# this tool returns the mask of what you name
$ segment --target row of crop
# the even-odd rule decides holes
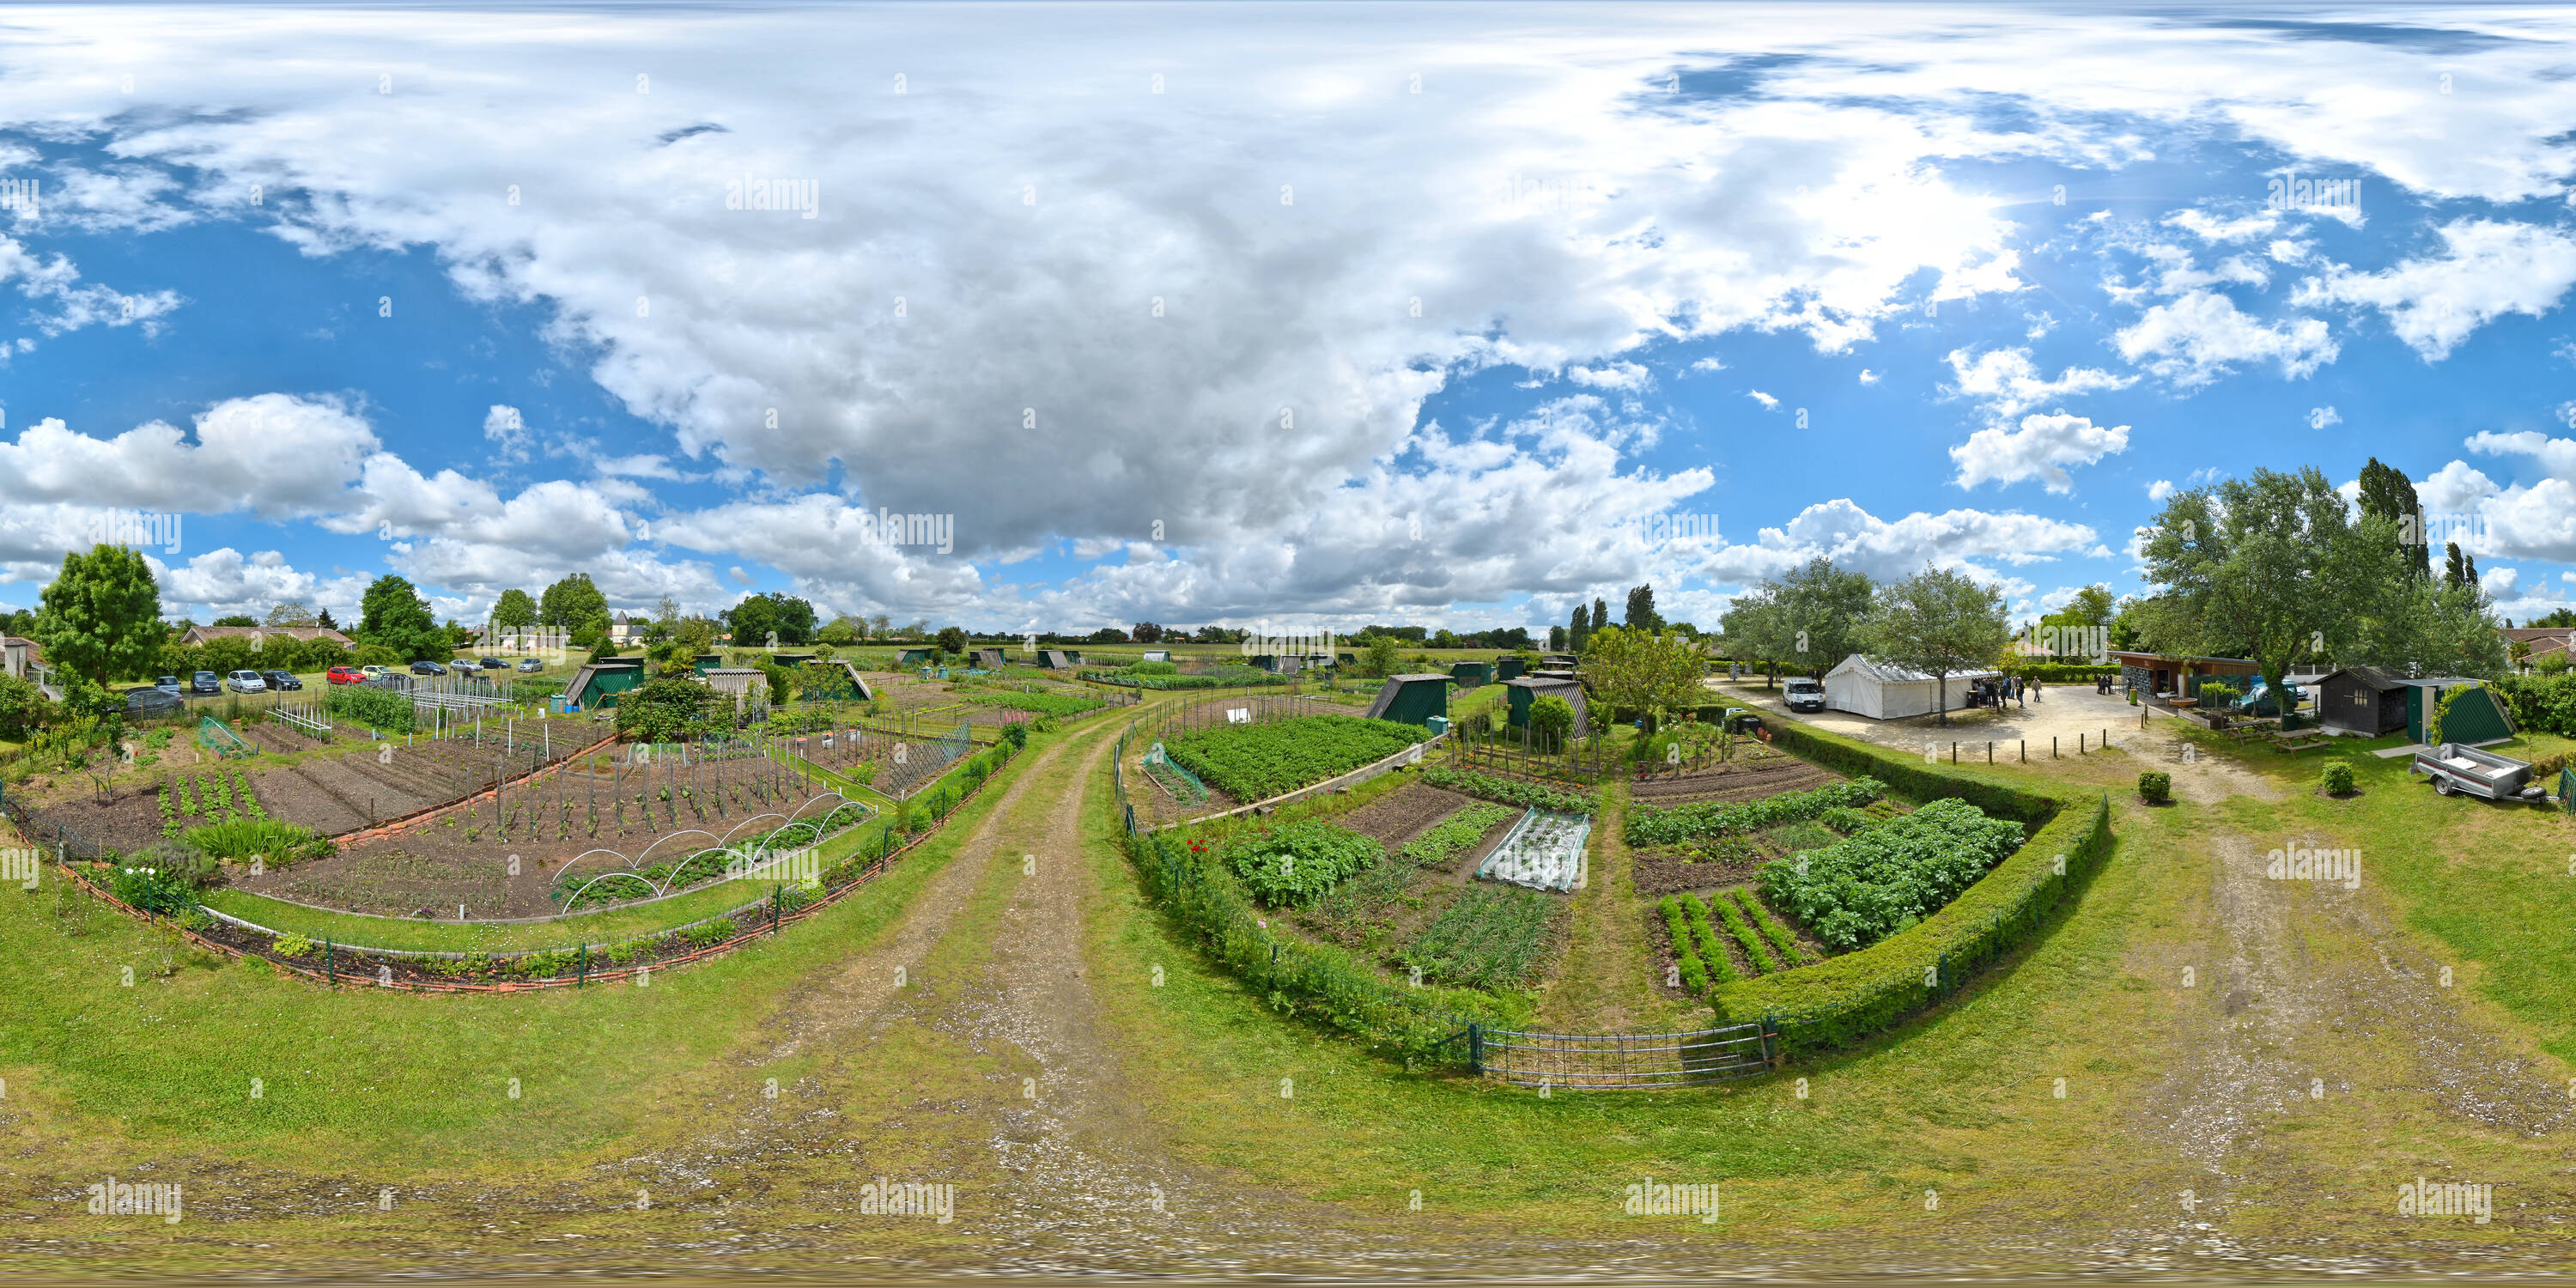
[[[1726,835],[1815,818],[1830,809],[1866,805],[1886,794],[1886,784],[1867,775],[1846,781],[1833,783],[1805,792],[1780,794],[1752,801],[1696,803],[1667,808],[1640,806],[1630,812],[1624,834],[1630,845],[1675,844],[1696,839]]]
[[[1229,666],[1214,672],[1198,674],[1175,674],[1148,672],[1135,668],[1113,670],[1087,669],[1078,673],[1081,680],[1146,690],[1186,690],[1287,684],[1290,677],[1248,666]]]
[[[2107,796],[2075,804],[2060,798],[1917,770],[1907,759],[1803,724],[1772,719],[1776,743],[1809,758],[1882,778],[1920,799],[1964,799],[1989,814],[2041,825],[2030,839],[1937,911],[1871,945],[1801,969],[1718,987],[1714,999],[1722,1016],[1737,1020],[1773,1018],[1790,1050],[1806,1050],[1847,1044],[1899,1022],[1948,994],[1983,965],[2019,948],[2074,887],[2105,863],[2114,846]]]
[[[1245,725],[1221,725],[1189,731],[1165,742],[1167,755],[1202,781],[1243,801],[1256,801],[1287,793],[1391,756],[1428,736],[1423,729],[1402,723],[1339,715],[1310,715]]]
[[[370,684],[328,686],[325,696],[325,708],[336,719],[350,719],[369,726],[382,733],[413,733],[415,721],[413,700],[405,694]]]
[[[1075,694],[995,689],[971,689],[960,692],[963,699],[974,704],[1019,710],[1060,717],[1072,716],[1110,705],[1099,699]]]
[[[2023,841],[2021,824],[1988,817],[1962,799],[1933,801],[1908,815],[1859,831],[1844,840],[1765,865],[1763,894],[1791,912],[1825,945],[1842,953],[1866,947],[1944,908]]]
[[[1486,800],[1556,813],[1592,814],[1597,812],[1598,802],[1593,793],[1448,766],[1433,765],[1423,768],[1422,777],[1426,783]]]

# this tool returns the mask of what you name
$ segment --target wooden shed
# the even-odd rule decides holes
[[[700,678],[709,688],[726,695],[739,703],[765,705],[769,696],[764,672],[757,668],[747,667],[719,667],[704,672]]]
[[[1009,664],[1005,652],[998,648],[976,649],[972,655],[974,667],[986,670],[1000,670]]]
[[[2329,732],[2374,737],[2396,732],[2408,726],[2408,681],[2386,668],[2355,666],[2335,671],[2317,682],[2319,697],[2317,716],[2320,726]]]
[[[1366,713],[1367,717],[1426,726],[1430,717],[1447,717],[1447,699],[1452,677],[1437,673],[1398,674],[1387,679]]]
[[[1037,666],[1046,669],[1073,669],[1076,664],[1076,657],[1065,650],[1041,650],[1037,656]]]
[[[638,687],[643,681],[643,663],[639,660],[607,660],[585,664],[577,670],[563,692],[564,701],[585,709],[606,709],[615,707],[618,695]]]

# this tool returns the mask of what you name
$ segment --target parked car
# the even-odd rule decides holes
[[[259,672],[251,670],[238,670],[228,674],[226,681],[227,686],[237,693],[257,693],[266,691],[266,682]]]
[[[428,660],[420,660],[410,664],[409,670],[413,675],[424,676],[442,676],[448,673],[446,668],[437,662]]]
[[[182,687],[180,680],[175,676],[166,675],[157,678],[153,687],[174,695],[181,693]]]
[[[507,664],[500,659],[486,656],[479,659],[479,669],[486,670],[494,670],[505,669]]]
[[[327,682],[334,685],[362,683],[370,677],[368,672],[350,666],[338,666],[330,669],[326,675]]]
[[[1785,684],[1785,703],[1790,711],[1824,711],[1826,704],[1824,689],[1819,681],[1804,677],[1788,679]]]
[[[301,681],[292,674],[283,670],[267,670],[259,673],[266,682],[270,691],[300,691],[303,687]]]
[[[189,692],[195,695],[211,695],[220,694],[222,690],[221,676],[210,670],[199,670],[192,674]]]
[[[521,673],[537,672],[543,670],[543,663],[537,658],[524,658],[517,665],[516,670]]]
[[[391,669],[382,665],[370,664],[360,668],[363,677],[368,680],[393,673]]]
[[[175,690],[154,686],[145,686],[126,690],[125,697],[126,712],[129,718],[165,717],[179,714],[185,711],[185,701]]]

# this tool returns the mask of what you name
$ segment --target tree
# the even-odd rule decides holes
[[[1370,675],[1382,678],[1395,674],[1399,665],[1400,641],[1392,635],[1369,635],[1367,640],[1363,661],[1365,668]]]
[[[1128,642],[1128,634],[1113,627],[1102,627],[1087,635],[1085,642],[1095,644],[1112,644]]]
[[[1922,573],[1878,589],[1870,622],[1871,652],[1899,667],[1935,676],[1942,724],[1947,724],[1946,675],[1984,667],[1999,655],[2011,636],[2001,593],[1961,573],[1928,565]]]
[[[490,624],[496,632],[515,634],[526,631],[538,622],[539,610],[536,601],[523,590],[512,587],[501,594],[491,613]]]
[[[1489,633],[1488,642],[1491,647],[1504,651],[1524,652],[1533,650],[1535,645],[1527,627],[1513,627]]]
[[[1779,601],[1777,583],[1766,582],[1732,601],[1721,619],[1722,642],[1728,656],[1738,662],[1756,665],[1769,664],[1769,683],[1776,685],[1778,659],[1793,655],[1794,634],[1787,626],[1787,614]]]
[[[1590,612],[1589,625],[1591,631],[1598,632],[1608,625],[1606,603],[1597,597],[1593,600]]]
[[[1582,653],[1591,631],[1591,625],[1585,608],[1579,601],[1573,610],[1568,631],[1568,650],[1578,655]]]
[[[937,646],[945,653],[961,656],[967,652],[970,643],[965,632],[962,628],[952,625],[941,629],[936,637]]]
[[[436,624],[428,604],[404,577],[388,573],[371,582],[362,599],[362,613],[355,638],[390,650],[406,661],[443,658],[451,654],[448,634]]]
[[[2313,466],[2293,474],[2257,469],[2248,477],[2173,495],[2143,546],[2148,579],[2165,590],[2144,606],[2149,643],[2161,651],[2254,658],[2264,675],[2278,682],[2294,658],[2324,650],[2342,655],[2357,643],[2372,652],[2407,632],[2392,616],[2404,613],[2409,552],[2397,521],[2368,512],[2355,524],[2343,499]]]
[[[2526,627],[2547,628],[2576,627],[2576,612],[2562,607],[2548,615],[2525,622]]]
[[[272,627],[307,628],[319,625],[318,619],[306,601],[298,599],[280,602],[267,611],[263,624]]]
[[[165,636],[156,579],[140,552],[101,544],[87,554],[67,553],[57,577],[41,593],[33,634],[50,663],[101,686],[118,678],[142,673],[156,657]]]
[[[818,641],[826,645],[845,646],[854,644],[864,637],[865,623],[861,620],[844,614],[821,629],[817,634]]]
[[[811,641],[816,629],[816,612],[810,602],[802,598],[772,591],[770,597],[777,607],[778,630],[782,644],[801,646]]]
[[[1136,642],[1149,644],[1158,642],[1163,638],[1164,627],[1146,620],[1135,624],[1129,633]]]
[[[2041,624],[2065,627],[2107,627],[2113,620],[2119,607],[2107,586],[2095,584],[2081,587],[2063,609],[2040,618]]]
[[[594,585],[587,573],[572,573],[549,586],[540,597],[538,620],[544,625],[570,632],[587,627],[608,616],[609,607],[604,595]]]
[[[260,625],[259,620],[247,615],[227,615],[214,620],[210,625],[226,628],[252,628]],[[2455,569],[2457,562],[2455,557],[2454,562]],[[2456,546],[2453,551],[2456,557]]]
[[[1573,731],[1574,717],[1573,708],[1563,697],[1545,694],[1532,702],[1528,719],[1532,746],[1536,749],[1551,751],[1564,746]]]
[[[731,632],[732,642],[737,648],[763,648],[775,641],[783,642],[784,632],[780,629],[778,607],[775,601],[765,594],[751,594],[725,612],[723,618]]]
[[[1625,624],[1629,630],[1643,630],[1651,634],[1661,632],[1662,621],[1655,608],[1653,591],[1650,583],[1630,589],[1627,596],[1624,619]]]
[[[1706,669],[1699,653],[1688,641],[1629,628],[1606,627],[1592,638],[1584,669],[1596,692],[1613,708],[1644,712],[1657,724],[1668,711],[1697,708],[1705,693],[1701,682]]]
[[[1547,651],[1552,652],[1566,652],[1568,635],[1567,626],[1553,625],[1548,628]]]
[[[1840,570],[1826,557],[1818,556],[1776,581],[1764,583],[1779,607],[1778,637],[1773,644],[1785,651],[1769,654],[1774,658],[1785,658],[1817,678],[1851,654],[1864,650],[1866,625],[1872,610],[1874,583],[1865,573]]]
[[[2443,582],[2446,587],[2475,586],[2478,580],[2473,555],[2465,554],[2457,543],[2446,543],[2446,567]]]
[[[2359,505],[2364,515],[2387,519],[2396,526],[2401,554],[2408,569],[2418,576],[2430,576],[2429,548],[2419,495],[2404,473],[2381,463],[2372,456],[2361,470],[2357,488]]]
[[[319,611],[316,624],[323,629],[337,630],[339,629],[330,611],[326,608]]]

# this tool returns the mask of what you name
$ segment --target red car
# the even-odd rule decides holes
[[[363,683],[366,677],[358,668],[346,666],[332,667],[327,673],[327,681],[331,684],[352,684]]]

